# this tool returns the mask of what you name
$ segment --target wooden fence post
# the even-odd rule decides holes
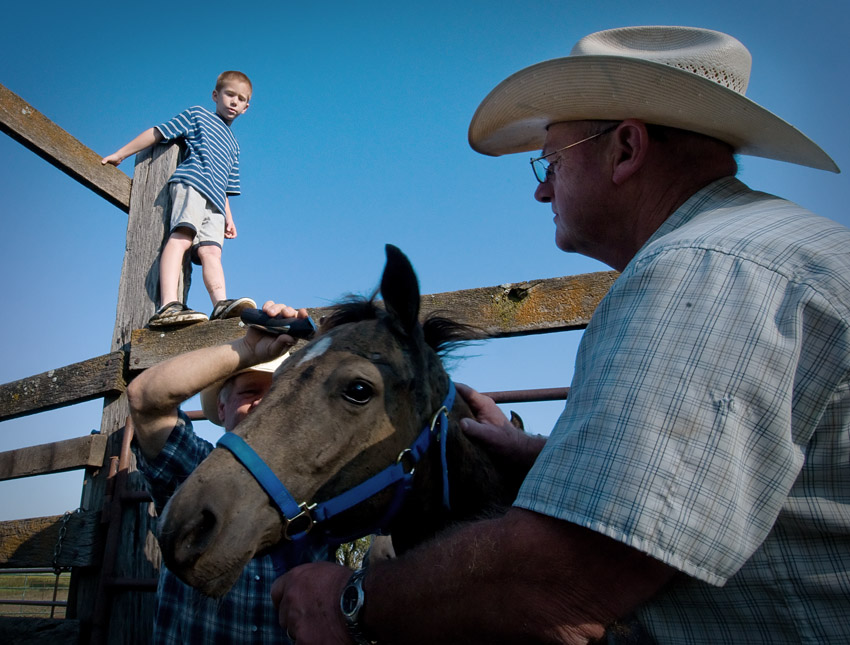
[[[75,613],[82,625],[81,642],[122,642],[142,645],[150,642],[154,604],[154,593],[115,589],[102,574],[112,569],[112,577],[138,579],[156,577],[160,564],[160,554],[153,532],[155,519],[148,503],[128,504],[122,513],[121,545],[116,562],[104,562],[101,571],[82,571],[73,579],[71,593]],[[170,200],[167,182],[177,165],[180,151],[179,146],[159,144],[137,154],[131,195],[124,261],[120,280],[117,310],[111,350],[124,350],[128,356],[132,331],[143,327],[154,312],[159,298],[159,255],[170,229]],[[129,412],[125,394],[105,396],[101,432],[110,440],[104,467],[86,472],[81,507],[85,510],[101,510],[106,497],[109,456],[119,454],[125,421]],[[136,471],[134,458],[126,481],[132,490],[144,489],[143,477]],[[184,264],[183,287],[184,299],[188,290],[191,269],[188,261]],[[128,357],[124,367],[125,383],[131,378]]]

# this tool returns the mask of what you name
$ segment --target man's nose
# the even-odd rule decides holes
[[[544,183],[539,183],[534,193],[534,199],[542,203],[550,203],[552,200],[552,190],[551,183],[548,179]]]

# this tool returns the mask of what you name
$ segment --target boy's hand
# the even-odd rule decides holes
[[[101,160],[102,165],[110,164],[117,167],[125,158],[125,157],[120,156],[116,153],[112,153],[114,154],[109,155]]]
[[[237,237],[237,231],[235,223],[232,219],[230,220],[226,220],[224,237],[227,239],[232,239]]]

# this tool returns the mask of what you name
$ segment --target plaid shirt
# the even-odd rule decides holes
[[[595,312],[580,344],[569,401],[517,498],[516,505],[583,526],[629,545],[686,573],[638,611],[639,621],[658,643],[850,643],[850,230],[776,197],[751,191],[735,178],[725,178],[696,193],[669,218],[628,265]]]
[[[157,645],[184,645],[188,643],[243,644],[271,645],[289,642],[280,626],[270,595],[275,576],[271,558],[267,556],[250,561],[230,591],[222,599],[210,599],[183,583],[163,565],[160,569],[152,644]],[[162,511],[165,504],[177,488],[213,449],[213,445],[193,433],[191,421],[180,412],[179,419],[166,444],[155,460],[148,461],[136,450],[139,470],[145,475],[158,512]]]

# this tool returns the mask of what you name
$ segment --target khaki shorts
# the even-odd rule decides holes
[[[171,209],[171,233],[180,228],[189,228],[195,233],[192,245],[192,259],[197,265],[197,247],[207,245],[215,245],[221,248],[224,240],[225,224],[225,217],[207,198],[194,188],[181,182],[169,183],[172,204]]]

